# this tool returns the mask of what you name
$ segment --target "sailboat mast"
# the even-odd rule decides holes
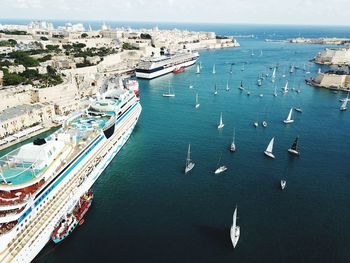
[[[186,162],[186,166],[189,164],[191,159],[190,158],[190,145],[189,143],[187,157]]]

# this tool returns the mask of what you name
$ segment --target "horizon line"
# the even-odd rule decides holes
[[[163,24],[172,24],[170,23],[176,24],[187,25],[185,24],[194,25],[241,25],[262,26],[300,26],[304,27],[308,26],[327,27],[350,27],[350,25],[338,24],[301,24],[283,23],[279,24],[275,23],[260,23],[238,22],[203,22],[175,21],[149,21],[133,20],[135,21],[129,20],[123,20],[101,19],[66,19],[38,18],[0,18],[0,21],[12,20],[33,21],[47,21],[52,22],[56,21],[69,22],[69,21],[76,22],[97,22],[106,23],[110,22],[117,23],[137,23],[158,24],[156,23]]]

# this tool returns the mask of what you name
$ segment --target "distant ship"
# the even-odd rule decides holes
[[[177,69],[187,67],[192,65],[196,63],[199,57],[198,52],[193,52],[189,50],[182,50],[172,54],[166,54],[162,51],[160,56],[156,56],[144,58],[140,61],[135,71],[136,73],[136,77],[146,79],[151,79],[173,72]]]

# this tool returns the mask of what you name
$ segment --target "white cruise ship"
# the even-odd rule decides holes
[[[151,57],[143,58],[139,63],[136,69],[136,77],[146,79],[152,79],[169,73],[175,70],[180,68],[184,68],[195,64],[199,56],[198,52],[193,52],[189,50],[182,50],[172,55],[169,54],[165,55],[163,54],[157,57]]]
[[[56,226],[67,214],[78,201],[92,186],[107,166],[124,145],[130,136],[139,118],[142,109],[138,97],[132,89],[118,87],[113,89],[108,88],[102,96],[92,101],[88,109],[70,115],[59,130],[44,139],[38,139],[31,143],[24,145],[0,158],[0,262],[31,262],[49,240]]]

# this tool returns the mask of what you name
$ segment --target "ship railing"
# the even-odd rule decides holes
[[[44,156],[46,152],[41,151],[38,155],[34,161],[19,158],[18,155],[21,148],[18,148],[5,155],[0,158],[0,187],[1,189],[1,184],[12,185],[11,179],[18,177],[26,173],[30,173],[33,178],[37,178],[38,174],[44,172],[46,165],[45,165],[45,160],[41,159],[40,160],[40,156]],[[30,180],[26,180],[22,182],[18,182],[18,184],[24,183]]]

